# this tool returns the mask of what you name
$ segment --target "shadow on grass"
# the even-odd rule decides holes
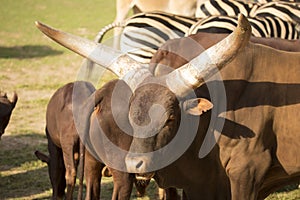
[[[0,144],[0,172],[3,170],[9,170],[16,167],[21,168],[27,168],[26,163],[34,162],[38,160],[34,154],[34,150],[39,150],[47,153],[47,141],[46,136],[40,134],[36,134],[32,133],[33,134],[19,135],[3,135]]]
[[[26,197],[34,195],[43,193],[51,188],[50,182],[48,177],[48,173],[47,166],[34,170],[24,172],[6,176],[0,176],[0,189],[1,187],[0,194],[1,198],[5,199],[10,198],[23,198],[25,199]],[[50,196],[46,198],[50,200]]]
[[[24,59],[41,57],[58,55],[64,53],[61,51],[54,50],[50,47],[45,45],[23,45],[25,46],[20,46],[6,47],[0,46],[0,58],[4,58],[6,59],[13,58]]]

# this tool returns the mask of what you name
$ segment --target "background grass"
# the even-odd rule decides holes
[[[16,1],[6,0],[0,0],[0,90],[6,91],[10,97],[13,91],[17,91],[20,97],[5,134],[0,142],[0,199],[49,199],[51,195],[51,188],[46,165],[36,159],[33,152],[37,149],[47,153],[47,143],[44,131],[46,106],[51,96],[57,88],[71,81],[78,79],[82,74],[82,57],[75,54],[51,41],[38,31],[33,22],[38,20],[68,32],[88,38],[93,39],[101,28],[113,21],[115,14],[115,0],[88,0],[84,1],[74,0],[53,0],[49,1],[21,0]],[[281,192],[272,194],[268,199],[300,199],[300,190],[296,186],[287,188]],[[102,194],[101,199],[109,199],[112,191],[111,178],[105,178],[102,182]],[[142,199],[157,199],[156,186],[153,181],[148,190],[148,196]],[[114,77],[108,72],[101,81],[104,82]],[[132,199],[136,199],[133,192]]]

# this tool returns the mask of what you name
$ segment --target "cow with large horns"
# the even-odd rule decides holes
[[[81,113],[77,120],[77,127],[80,133],[90,132],[82,137],[90,151],[110,165],[147,177],[154,177],[160,186],[165,187],[173,186],[184,189],[188,199],[251,199],[262,199],[280,186],[299,180],[300,176],[299,150],[299,117],[300,99],[298,94],[300,54],[280,51],[260,45],[248,43],[251,29],[245,18],[240,15],[238,28],[225,39],[214,45],[184,65],[166,75],[155,77],[146,69],[123,54],[107,47],[57,31],[38,23],[38,27],[50,37],[74,51],[115,72],[123,80],[110,82],[91,96],[75,113]],[[129,139],[130,147],[118,148],[123,151],[114,152],[111,148],[99,149],[99,145],[106,148],[110,141],[105,139],[105,131],[125,131]],[[98,106],[98,124],[89,116],[93,113],[95,104]],[[207,145],[209,139],[215,140],[214,135],[219,137],[215,145]],[[219,70],[223,81],[212,79]],[[163,166],[156,167],[161,162],[166,161]],[[192,99],[193,89],[197,98]],[[176,148],[163,148],[171,145]],[[115,111],[121,111],[117,117]],[[109,138],[112,144],[115,138]],[[215,89],[224,88],[223,92]],[[153,151],[152,157],[147,155]],[[204,96],[212,101],[203,99]],[[197,118],[201,114],[201,121]],[[178,153],[178,149],[185,150]],[[102,137],[99,141],[96,137]]]

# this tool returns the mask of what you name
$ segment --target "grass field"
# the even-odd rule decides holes
[[[19,94],[19,100],[5,134],[0,142],[0,199],[49,199],[51,195],[51,188],[46,165],[36,159],[33,153],[36,149],[47,152],[47,143],[44,132],[46,106],[50,97],[57,88],[80,77],[82,58],[49,40],[35,28],[34,21],[38,20],[63,30],[91,39],[95,37],[100,28],[113,21],[115,14],[115,0],[88,0],[84,1],[74,0],[53,0],[49,1],[21,0],[17,1],[1,0],[0,11],[0,90],[7,92],[11,98],[13,90]],[[270,195],[269,200],[281,199],[292,200],[300,199],[300,190],[292,186],[286,188],[281,192]],[[107,178],[102,181],[102,194],[101,199],[110,199],[112,188],[111,179]],[[142,199],[157,199],[156,186],[153,181],[148,190],[149,196]],[[113,77],[108,72],[102,82]],[[136,199],[133,193],[132,199]]]

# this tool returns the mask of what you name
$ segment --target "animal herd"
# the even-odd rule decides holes
[[[189,1],[182,6],[182,1],[155,1],[152,6],[143,1],[117,0],[118,13],[115,20],[120,24],[130,8],[135,7],[136,12],[142,12],[125,20],[121,34],[121,50],[101,44],[98,35],[95,42],[59,30],[36,21],[37,28],[48,37],[63,46],[114,73],[119,78],[107,82],[101,88],[97,88],[87,80],[68,83],[57,90],[50,99],[47,107],[45,131],[48,143],[48,154],[36,150],[35,156],[48,165],[49,176],[52,187],[52,199],[72,199],[77,175],[79,175],[79,185],[78,200],[83,198],[83,180],[85,180],[85,200],[100,200],[101,178],[106,174],[112,175],[113,181],[112,199],[126,200],[130,198],[134,185],[138,196],[143,196],[151,179],[154,179],[162,192],[160,199],[169,200],[196,200],[200,199],[215,200],[260,200],[284,186],[300,182],[300,128],[298,124],[300,117],[300,38],[275,38],[273,32],[268,38],[255,36],[252,31],[257,28],[244,12],[241,12],[242,8],[249,8],[248,14],[256,12],[259,6],[264,5],[264,9],[269,10],[269,3],[280,7],[289,6],[294,9],[289,16],[284,15],[295,30],[295,36],[299,15],[293,15],[300,12],[300,3],[287,1],[270,2],[262,1],[256,2],[227,0]],[[197,18],[189,18],[196,13],[209,14],[206,19],[213,17],[229,17],[234,20],[234,28],[227,28],[230,32],[216,31],[202,31]],[[0,137],[4,132],[18,99],[16,92],[10,101],[6,94],[0,94]],[[238,10],[237,16],[226,16],[224,8]],[[212,5],[223,15],[213,15]],[[174,12],[144,12],[159,8],[163,11]],[[135,54],[128,46],[138,48]],[[265,20],[272,16],[264,14]],[[177,189],[183,189],[180,196]],[[265,28],[272,32],[276,29]],[[286,25],[286,30],[293,30]]]

